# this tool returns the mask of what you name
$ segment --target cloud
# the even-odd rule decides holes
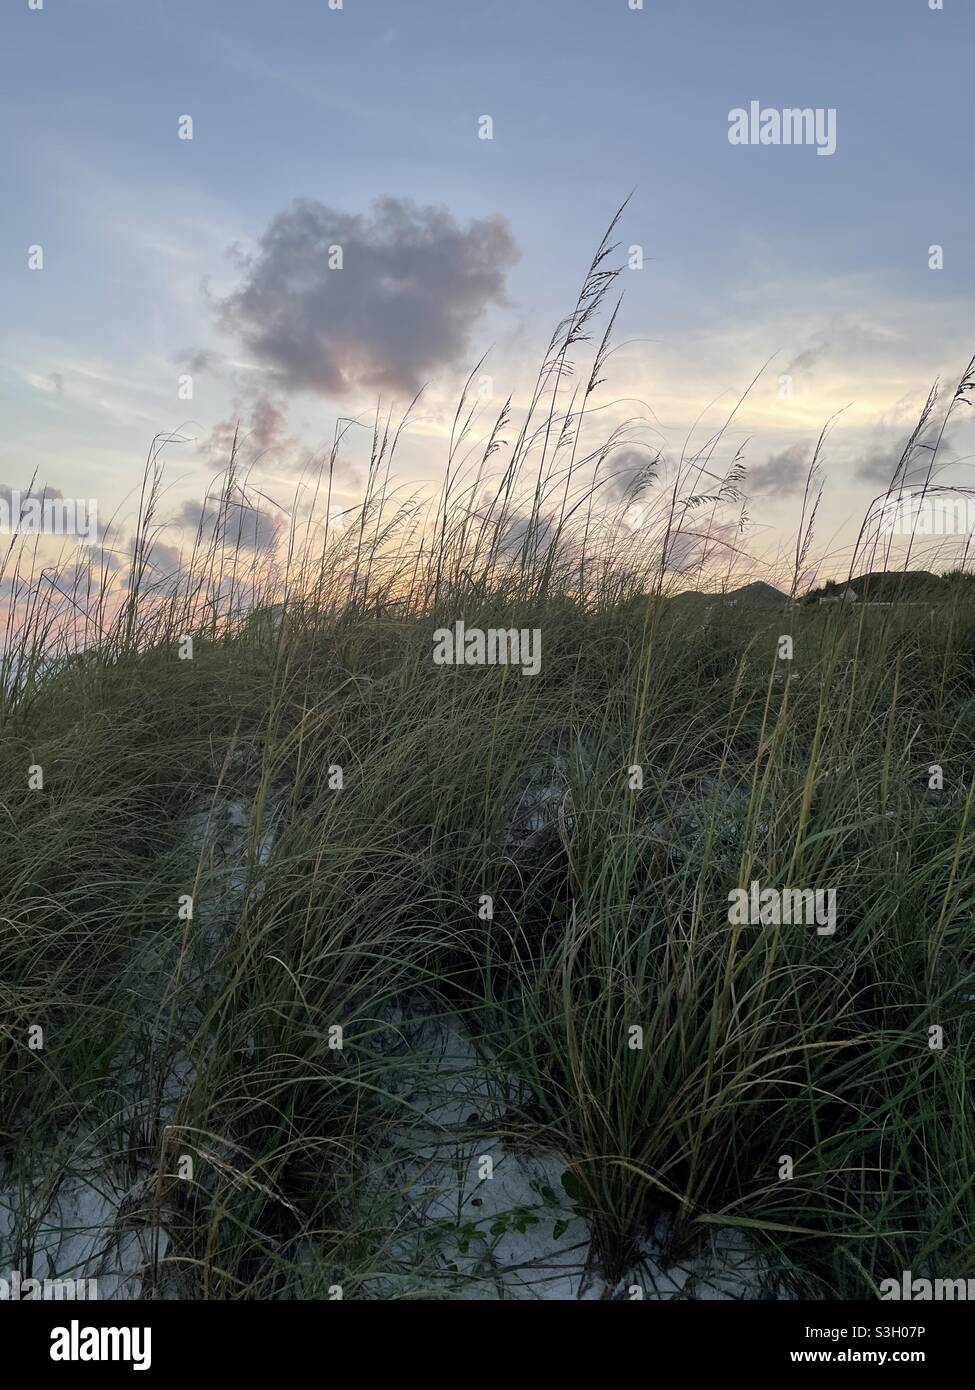
[[[666,573],[683,574],[708,562],[715,561],[726,562],[732,552],[729,548],[737,534],[737,525],[731,522],[712,522],[704,533],[692,529],[682,530],[668,538],[664,569]]]
[[[777,454],[770,455],[764,463],[749,470],[742,488],[750,496],[796,491],[804,486],[808,474],[809,460],[806,449],[800,445],[792,445]]]
[[[821,331],[813,335],[805,348],[798,352],[783,370],[785,374],[790,375],[808,371],[822,359],[830,348],[830,342]]]
[[[72,595],[78,590],[85,591],[89,589],[95,594],[99,591],[106,575],[120,569],[120,562],[117,556],[109,552],[99,552],[94,553],[90,558],[81,559],[56,571],[48,571],[48,577],[62,595]]]
[[[176,357],[177,364],[181,366],[190,374],[201,374],[219,368],[220,362],[218,357],[213,351],[202,349],[187,349]]]
[[[290,450],[299,446],[300,441],[289,433],[285,401],[271,397],[267,392],[258,390],[251,393],[249,401],[236,401],[234,414],[217,424],[201,447],[208,455],[229,458],[237,432],[239,445],[244,443],[259,454],[273,449]]]
[[[29,490],[25,488],[17,488],[11,489],[10,485],[0,483],[0,497],[9,506],[11,502],[13,492],[19,492],[22,501],[31,496],[41,501],[45,499],[63,500],[63,494],[60,489],[47,485]]]
[[[53,372],[43,375],[29,371],[25,376],[26,381],[36,389],[49,394],[64,394],[64,378],[61,372]]]
[[[640,496],[653,476],[657,461],[656,455],[649,450],[628,447],[612,452],[604,466],[607,478],[606,489],[611,500],[621,500],[625,497]]]
[[[188,529],[191,533],[190,545],[200,533],[202,544],[206,545],[212,538],[219,520],[221,528],[221,539],[230,550],[238,548],[256,551],[274,545],[284,525],[282,516],[242,500],[230,504],[225,514],[220,516],[217,506],[209,501],[203,504],[186,500],[175,520],[175,525]]]
[[[384,196],[365,214],[346,214],[312,200],[298,200],[271,221],[252,255],[239,255],[244,280],[236,290],[214,304],[218,321],[270,374],[276,390],[305,390],[338,398],[361,388],[415,394],[430,373],[465,357],[473,324],[490,304],[505,304],[505,274],[519,254],[507,221],[501,215],[472,221],[463,228],[445,208],[419,207],[411,201]]]
[[[881,485],[890,483],[903,451],[903,446],[896,446],[892,444],[885,446],[873,446],[856,465],[856,476],[862,480]]]
[[[181,562],[181,552],[179,547],[164,543],[155,538],[153,538],[144,553],[149,568],[156,571],[167,571],[178,570]]]
[[[143,572],[137,575],[140,586],[156,594],[172,594],[179,589],[185,578],[180,548],[161,541],[156,537],[152,537],[147,547],[140,556],[140,562],[145,561]],[[130,554],[126,572],[121,581],[121,588],[131,589],[133,577],[131,563],[134,554]],[[134,552],[134,541],[130,549]]]
[[[533,510],[529,507],[521,509],[515,509],[505,515],[500,524],[500,533],[497,538],[497,553],[503,560],[514,560],[520,557],[523,548],[527,541],[533,551],[543,554],[554,538],[555,524],[552,518],[544,514],[535,514],[534,526],[532,522]]]
[[[857,463],[855,471],[858,478],[872,484],[889,485],[907,446],[909,436],[891,438],[892,431],[884,424],[875,433],[875,440]],[[954,430],[949,426],[939,443],[940,421],[934,420],[920,435],[913,448],[904,481],[910,485],[923,482],[931,462],[933,447],[938,446],[933,481],[941,467],[953,461],[955,447]]]

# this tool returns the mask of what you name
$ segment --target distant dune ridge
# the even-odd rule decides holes
[[[719,602],[733,606],[765,608],[784,606],[788,601],[788,595],[769,584],[762,581],[756,581],[733,590],[718,594],[695,591],[689,591],[674,596],[674,602],[705,602],[710,603]]]
[[[803,602],[814,602],[822,598],[841,601],[851,590],[856,600],[876,603],[913,602],[941,597],[948,588],[948,580],[927,571],[875,571],[844,581],[830,581],[802,596]],[[722,593],[688,591],[675,595],[672,601],[679,604],[719,602],[729,606],[747,608],[775,608],[789,604],[789,595],[766,582],[757,581]]]
[[[817,601],[821,598],[852,601],[849,597],[851,590],[857,602],[882,603],[906,602],[910,603],[938,599],[949,590],[948,580],[925,570],[911,571],[875,571],[844,581],[829,581],[823,587],[813,590],[806,596],[808,601]]]
[[[945,587],[943,579],[927,571],[917,571],[893,572],[877,571],[853,578],[847,587],[853,589],[859,599],[891,600],[897,598],[909,598],[939,591]]]

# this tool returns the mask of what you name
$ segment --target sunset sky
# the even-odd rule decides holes
[[[439,478],[457,387],[484,351],[498,396],[524,397],[556,320],[569,309],[611,214],[632,193],[619,229],[620,257],[642,246],[645,267],[622,273],[625,298],[601,403],[607,426],[636,413],[647,419],[646,439],[673,454],[704,440],[767,361],[773,359],[730,428],[725,459],[744,446],[756,550],[770,554],[794,534],[806,460],[822,424],[842,409],[826,450],[820,545],[838,549],[889,475],[910,425],[935,377],[952,387],[975,350],[971,80],[975,9],[963,0],[776,0],[565,0],[350,0],[334,10],[323,0],[52,0],[6,0],[0,24],[4,100],[3,147],[0,485],[24,487],[32,472],[67,496],[97,497],[103,516],[133,493],[153,434],[175,429],[194,439],[171,452],[172,510],[204,494],[227,423],[240,418],[259,448],[262,486],[285,499],[300,463],[332,436],[335,422],[428,388],[399,460],[405,478]],[[810,146],[732,146],[728,112],[750,105],[836,109],[836,153],[825,158]],[[352,500],[367,441],[367,431],[348,448],[347,496]],[[951,431],[947,459],[973,452],[970,425]],[[341,275],[327,267],[326,247],[343,245]],[[28,247],[43,247],[43,271],[28,269]],[[178,380],[193,374],[193,400],[179,400]],[[943,270],[929,269],[929,247],[943,247]],[[478,138],[481,117],[492,118],[493,140]],[[182,116],[192,117],[193,139],[178,138]],[[962,480],[969,465],[958,461],[943,477]],[[780,375],[792,376],[792,397],[781,397]]]

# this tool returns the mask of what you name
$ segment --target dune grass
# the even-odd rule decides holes
[[[745,609],[673,603],[666,594],[674,551],[692,528],[702,574],[713,557],[713,518],[740,503],[741,465],[715,472],[715,442],[670,472],[648,525],[634,538],[619,519],[652,485],[658,458],[622,492],[600,491],[612,444],[582,448],[582,418],[608,352],[600,338],[587,388],[560,406],[568,364],[612,284],[607,239],[546,357],[531,411],[516,430],[507,404],[476,450],[465,397],[433,519],[390,483],[395,429],[377,423],[365,503],[338,536],[304,507],[307,478],[273,557],[241,543],[249,486],[233,459],[206,527],[175,575],[153,566],[162,477],[153,453],[123,589],[105,567],[38,577],[16,562],[0,701],[0,1145],[7,1188],[57,1182],[86,1143],[140,1184],[131,1219],[166,1228],[168,1289],[201,1299],[360,1295],[394,1266],[401,1197],[376,1189],[376,1165],[402,1100],[389,1021],[411,996],[466,1021],[478,1048],[521,1090],[503,1117],[509,1143],[562,1156],[603,1269],[621,1276],[660,1212],[670,1213],[675,1249],[720,1226],[748,1229],[793,1294],[867,1298],[904,1269],[955,1278],[975,1276],[972,1110],[975,869],[975,601],[962,583],[935,605]],[[433,631],[462,617],[469,627],[540,629],[542,670],[434,665]],[[728,893],[751,882],[837,891],[838,929],[729,924]],[[517,845],[510,834],[526,785],[555,780],[558,807]],[[29,1268],[35,1231],[21,1220],[7,1262]],[[438,1296],[434,1259],[413,1271],[415,1296]],[[312,483],[328,518],[335,450]],[[229,823],[236,827],[237,858],[224,863]]]
[[[752,1225],[825,1294],[863,1294],[890,1270],[930,1268],[955,1278],[971,1273],[972,842],[974,608],[962,605],[917,617],[876,610],[793,610],[786,619],[797,653],[782,683],[775,651],[783,616],[707,619],[536,611],[548,650],[538,679],[500,668],[435,668],[431,621],[417,618],[304,619],[272,642],[248,632],[198,645],[191,662],[160,649],[92,658],[49,677],[6,725],[3,747],[3,1143],[12,1153],[54,1142],[73,1127],[109,1129],[112,1152],[169,1172],[176,1152],[196,1154],[207,1181],[161,1180],[161,1196],[201,1296],[255,1294],[310,1234],[345,1286],[370,1251],[349,1202],[388,1110],[386,1063],[375,1037],[395,1000],[421,986],[474,1020],[535,1103],[511,1121],[571,1163],[603,1260],[621,1270],[656,1211],[674,1210],[682,1224]],[[172,1019],[196,971],[206,900],[189,923],[177,920],[178,895],[192,891],[201,867],[184,851],[187,809],[226,795],[257,808],[246,848],[252,882],[230,934],[214,943],[192,1027]],[[807,926],[730,928],[727,892],[751,882],[836,888],[840,926],[828,939]],[[520,788],[562,749],[570,812],[522,856],[504,843]],[[118,1058],[139,1037],[142,1086],[184,1054],[196,1070],[167,1131],[150,1112],[130,1129]],[[135,946],[158,957],[166,985],[152,994],[129,969]],[[275,817],[270,859],[257,863],[261,831]],[[215,1136],[229,1151],[225,1170],[206,1158]],[[27,764],[44,768],[44,790],[27,790]],[[944,764],[944,791],[928,790],[931,764]],[[32,1024],[44,1027],[43,1050],[26,1046]],[[483,893],[494,897],[493,921],[477,916]],[[795,1160],[792,1180],[778,1178],[782,1154]],[[341,1052],[328,1044],[332,1024],[345,1030]],[[944,1048],[929,1047],[931,1026],[944,1028]],[[628,1046],[632,1026],[643,1028],[643,1050]]]

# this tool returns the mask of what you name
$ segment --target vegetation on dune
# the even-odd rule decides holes
[[[98,581],[20,578],[13,584],[0,703],[0,1096],[0,1143],[5,1191],[68,1171],[83,1137],[140,1182],[129,1220],[163,1225],[170,1239],[154,1287],[206,1298],[288,1297],[338,1286],[355,1298],[396,1265],[402,1194],[375,1182],[409,1102],[389,1032],[411,999],[465,1021],[476,1048],[518,1086],[502,1117],[508,1143],[562,1156],[603,1268],[621,1275],[663,1211],[676,1251],[718,1227],[746,1228],[790,1289],[824,1298],[869,1296],[902,1270],[974,1277],[972,1084],[975,878],[975,602],[966,583],[944,584],[933,623],[926,606],[702,607],[668,600],[675,552],[703,575],[722,552],[715,519],[741,506],[741,462],[716,473],[714,446],[668,473],[658,457],[623,490],[604,489],[615,439],[584,448],[586,408],[606,362],[608,334],[597,341],[588,384],[575,396],[569,367],[613,282],[608,238],[546,356],[531,409],[517,427],[509,404],[475,453],[472,406],[461,401],[442,491],[430,516],[391,487],[393,429],[377,427],[365,505],[337,536],[303,509],[303,490],[277,557],[233,543],[233,521],[249,494],[235,457],[192,554],[174,574],[152,566],[161,479],[154,454],[122,599]],[[751,882],[836,889],[838,929],[729,924],[728,892]],[[537,677],[508,666],[434,665],[433,631],[461,617],[470,628],[539,629],[544,657]],[[554,782],[548,813],[513,837],[526,788]],[[435,1296],[443,1273],[434,1251],[411,1270],[410,1295]],[[625,509],[662,485],[638,537],[623,525]],[[21,1221],[10,1259],[30,1265],[32,1229]],[[313,483],[327,516],[335,452]],[[225,823],[238,835],[240,863],[221,864]]]

